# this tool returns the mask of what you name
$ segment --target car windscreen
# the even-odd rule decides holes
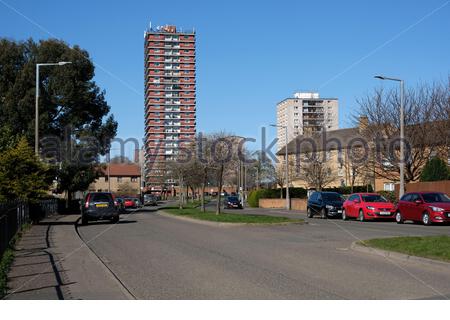
[[[364,202],[379,202],[384,203],[388,202],[387,199],[380,195],[362,195],[362,198]]]
[[[445,202],[450,202],[450,197],[445,194],[441,193],[424,193],[426,194],[422,194],[423,199],[426,203]]]
[[[107,194],[97,193],[99,194],[93,194],[91,202],[110,202],[111,200],[111,196]]]
[[[227,200],[228,201],[232,202],[233,201],[238,201],[238,198],[236,197],[228,197]]]
[[[331,193],[326,193],[322,194],[322,196],[325,201],[343,201],[343,199],[339,194]]]

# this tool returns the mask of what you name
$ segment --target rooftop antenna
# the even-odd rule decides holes
[[[150,20],[149,25],[149,30],[152,30],[152,23]]]

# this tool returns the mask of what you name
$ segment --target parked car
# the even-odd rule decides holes
[[[407,220],[417,222],[421,222],[425,225],[430,225],[434,223],[446,223],[450,222],[450,197],[444,193],[438,192],[413,192],[404,194],[398,203],[395,218],[396,222],[400,224]]]
[[[224,198],[223,206],[225,210],[226,209],[229,208],[242,209],[243,207],[241,202],[237,196],[229,196]]]
[[[156,197],[152,194],[144,194],[144,206],[155,206],[157,205],[157,201]]]
[[[339,193],[333,192],[313,192],[309,198],[307,204],[307,215],[310,219],[315,215],[319,214],[323,220],[329,217],[340,217],[342,213],[342,208],[344,201],[342,197]]]
[[[117,206],[120,213],[123,213],[125,211],[124,200],[123,198],[117,197],[116,196],[115,201]]]
[[[134,203],[135,201],[136,208],[138,208],[142,207],[142,204],[140,199],[138,198],[133,198]]]
[[[394,219],[395,209],[395,205],[382,196],[376,193],[356,193],[351,195],[350,195],[348,199],[344,202],[342,214],[342,219],[346,220],[349,218],[355,218],[360,221],[380,219]]]
[[[84,226],[91,220],[110,220],[114,223],[119,221],[119,216],[118,203],[114,201],[114,197],[111,193],[105,192],[91,192],[86,195],[83,204],[81,208],[82,215],[81,216],[81,221]]]
[[[137,206],[137,205],[133,198],[124,198],[124,205],[125,209],[136,208]]]

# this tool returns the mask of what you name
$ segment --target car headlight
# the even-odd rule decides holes
[[[326,205],[327,210],[328,209],[332,209],[330,210],[334,209],[334,206],[330,205]]]
[[[375,207],[371,206],[367,206],[365,207],[369,210],[375,210]]]
[[[442,212],[445,210],[442,208],[437,207],[433,206],[431,206],[429,207],[433,210],[431,211],[438,212]]]

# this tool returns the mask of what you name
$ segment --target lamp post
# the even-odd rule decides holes
[[[378,75],[373,78],[384,80],[395,81],[400,83],[400,162],[399,166],[400,170],[400,186],[399,195],[400,199],[403,196],[405,188],[404,177],[404,120],[404,80],[400,79]]]
[[[36,84],[35,105],[35,153],[37,157],[39,154],[39,149],[38,151],[39,145],[39,68],[42,66],[62,66],[67,64],[71,64],[73,62],[60,61],[62,62],[52,63],[40,63],[36,64]]]
[[[284,128],[285,130],[285,171],[286,191],[286,210],[290,210],[290,205],[289,186],[289,177],[288,158],[288,126],[271,124],[270,126],[278,128]]]

